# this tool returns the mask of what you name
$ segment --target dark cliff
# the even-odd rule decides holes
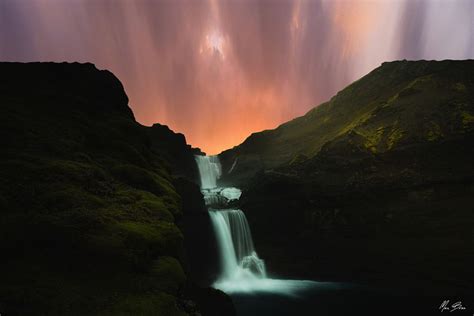
[[[394,282],[402,285],[420,283],[433,285],[433,289],[464,291],[474,282],[474,275],[470,268],[474,263],[472,251],[474,216],[472,212],[474,201],[474,60],[462,61],[403,61],[386,63],[341,91],[329,101],[313,109],[304,116],[284,124],[274,130],[253,134],[242,144],[220,155],[224,168],[223,182],[243,185],[242,206],[249,219],[259,252],[269,264],[269,269],[278,274],[325,279],[357,280],[367,282]]]
[[[97,70],[93,64],[17,63],[0,63],[0,124],[2,153],[0,159],[0,248],[2,255],[0,266],[0,312],[7,314],[94,315],[187,315],[190,303],[182,304],[183,294],[189,268],[180,225],[188,212],[199,212],[199,204],[191,211],[188,199],[202,200],[197,183],[197,172],[193,155],[200,152],[187,144],[183,135],[174,133],[165,126],[157,124],[146,128],[135,121],[122,85],[111,72]]]

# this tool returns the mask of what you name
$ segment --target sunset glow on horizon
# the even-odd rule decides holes
[[[129,1],[121,0],[77,1],[43,0],[22,1],[4,0],[0,5],[0,61],[66,61],[93,62],[98,68],[110,70],[121,80],[130,99],[130,105],[138,121],[145,125],[164,124],[186,136],[188,143],[212,155],[239,144],[252,133],[271,128],[300,115],[328,99],[338,91],[385,61],[401,59],[461,59],[474,58],[474,1],[457,0],[451,1],[342,1],[317,0],[299,1],[215,1]]]

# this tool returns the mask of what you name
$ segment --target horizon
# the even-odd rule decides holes
[[[273,128],[302,115],[331,97],[340,90],[385,62],[404,59],[415,60],[474,59],[474,35],[469,25],[473,20],[474,4],[470,1],[379,1],[375,2],[315,1],[281,1],[265,7],[265,1],[234,2],[209,0],[197,3],[188,1],[129,2],[125,1],[78,1],[71,3],[49,0],[36,0],[25,2],[6,0],[0,6],[0,60],[25,62],[44,61],[92,62],[97,68],[112,71],[121,81],[130,100],[129,104],[138,122],[148,126],[157,123],[169,126],[174,132],[184,133],[189,144],[209,154],[216,154],[240,144],[253,133]]]

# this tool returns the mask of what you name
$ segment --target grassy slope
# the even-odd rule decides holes
[[[385,151],[391,149],[404,138],[414,137],[435,140],[445,133],[449,134],[453,130],[461,131],[472,122],[472,110],[468,101],[472,93],[466,85],[473,83],[469,77],[474,66],[474,61],[453,61],[433,62],[425,61],[411,62],[402,61],[386,63],[341,91],[329,101],[313,109],[303,116],[283,124],[275,129],[253,134],[240,145],[220,154],[224,169],[223,182],[245,182],[254,174],[260,170],[273,168],[296,159],[311,157],[317,154],[323,145],[350,133],[357,133],[364,138],[365,146],[372,151]],[[237,162],[231,174],[225,174],[231,167],[236,158]],[[450,118],[444,117],[447,112]]]
[[[139,125],[128,107],[128,100],[119,81],[108,71],[98,71],[92,64],[26,64],[0,63],[0,125],[2,154],[0,158],[0,249],[2,256],[0,267],[0,312],[10,315],[21,314],[51,314],[172,315],[184,315],[176,306],[176,295],[186,279],[180,264],[183,237],[175,222],[181,215],[181,200],[173,185],[172,173],[187,173],[175,167],[170,159],[177,151],[192,158],[190,150],[182,136],[176,135],[160,125],[150,128]]]
[[[335,97],[303,116],[281,126],[275,130],[253,135],[243,144],[222,154],[225,170],[238,158],[233,171],[224,181],[242,183],[245,189],[242,199],[260,252],[268,260],[270,269],[277,273],[293,276],[378,282],[416,283],[435,285],[441,292],[453,288],[462,291],[474,282],[474,274],[469,269],[474,264],[473,241],[474,216],[472,212],[474,185],[473,149],[474,125],[474,61],[414,62],[403,61],[385,64],[340,92]]]

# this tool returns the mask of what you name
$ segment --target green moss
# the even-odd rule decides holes
[[[387,139],[387,147],[389,150],[391,149],[403,138],[404,132],[399,128],[394,127],[391,131]]]
[[[180,197],[176,194],[177,195],[169,195],[164,197],[163,200],[168,210],[175,216],[181,215],[182,211],[181,210],[181,201]]]
[[[292,165],[296,165],[302,163],[307,160],[308,160],[308,157],[306,155],[302,154],[298,154],[291,160],[289,164]]]
[[[421,92],[420,90],[413,87],[407,87],[398,94],[398,97],[401,98],[409,97],[417,94]]]
[[[125,238],[134,239],[139,242],[154,243],[158,243],[162,242],[162,232],[157,229],[158,228],[150,224],[145,223],[129,222],[121,222],[116,224],[116,228],[120,229],[120,233],[125,235],[127,237]]]
[[[355,117],[350,123],[346,125],[339,131],[338,136],[343,135],[353,130],[367,122],[372,116],[372,112],[364,112],[359,116]]]
[[[452,88],[456,91],[461,92],[466,92],[467,89],[465,84],[461,82],[456,82],[458,83],[453,84]]]
[[[140,208],[154,218],[168,222],[174,222],[174,217],[172,213],[168,209],[162,201],[158,200],[143,200],[141,201],[140,201],[136,204],[138,208]]]
[[[138,253],[145,252],[149,255],[158,254],[162,255],[166,254],[177,255],[176,251],[181,245],[183,237],[178,228],[172,223],[165,222],[147,223],[142,223],[129,221],[125,221],[114,224],[114,230],[121,236],[122,236],[127,247],[133,251]]]
[[[384,107],[387,107],[394,103],[397,99],[398,99],[399,95],[398,93],[394,95],[388,99],[386,105],[385,103]]]
[[[165,189],[163,185],[162,186],[162,181],[158,181],[157,177],[150,172],[142,168],[132,165],[122,164],[116,166],[112,168],[112,173],[118,178],[125,183],[134,187],[138,189],[149,191],[157,195],[162,195],[165,193]]]
[[[441,130],[440,126],[435,122],[430,122],[428,128],[427,136],[426,136],[428,141],[435,141],[443,137],[444,135]]]
[[[114,220],[115,214],[103,212],[98,209],[83,207],[68,209],[62,212],[57,214],[55,218],[55,224],[65,227],[69,227],[77,231],[85,232],[94,230],[101,229],[110,222]]]
[[[132,144],[125,143],[124,141],[115,141],[107,145],[111,152],[121,157],[125,160],[133,164],[144,167],[147,166],[146,160],[138,150],[134,148]]]
[[[88,248],[94,253],[98,253],[99,254],[116,258],[118,257],[129,258],[131,254],[129,253],[125,244],[124,243],[124,238],[111,229],[106,227],[100,232],[92,233],[86,236],[86,243],[88,244]]]
[[[172,195],[158,196],[149,192],[141,190],[132,190],[125,188],[120,188],[116,193],[113,201],[122,205],[127,205],[129,208],[134,210],[134,214],[136,219],[142,218],[140,219],[146,222],[146,218],[157,220],[173,221],[175,216],[181,214],[181,205],[179,196],[174,191]],[[141,211],[143,216],[139,216]]]
[[[150,273],[153,279],[153,282],[158,282],[158,287],[165,292],[170,293],[176,293],[180,287],[182,287],[186,279],[184,272],[178,260],[172,257],[163,256],[156,260],[151,268]]]
[[[421,90],[427,88],[435,83],[435,79],[433,75],[431,74],[428,75],[419,77],[409,83],[405,89],[414,89]]]
[[[474,122],[474,115],[469,112],[465,111],[461,112],[462,123],[464,128],[467,128],[471,126]]]
[[[55,174],[62,177],[67,177],[68,180],[81,181],[88,177],[92,177],[97,180],[102,180],[106,178],[104,171],[98,167],[90,163],[86,163],[73,161],[69,160],[46,160],[45,163],[45,172]],[[79,158],[83,159],[84,155]]]
[[[365,131],[362,135],[364,136],[365,140],[364,147],[374,153],[377,153],[377,148],[384,134],[384,129],[383,127],[379,127],[374,131]]]
[[[113,201],[116,203],[123,205],[127,205],[132,204],[138,201],[142,198],[142,193],[143,191],[132,189],[128,187],[120,187],[114,192]],[[145,191],[147,193],[154,197],[156,197],[155,195]]]
[[[176,298],[165,293],[156,293],[158,294],[136,295],[132,295],[121,298],[117,304],[110,310],[104,313],[104,315],[130,316],[134,315],[145,316],[154,316],[158,315],[175,316],[186,316],[187,314],[177,308]]]
[[[103,199],[85,191],[81,187],[70,186],[68,187],[59,189],[56,191],[49,191],[41,198],[44,202],[45,207],[49,209],[53,209],[59,211],[64,211],[69,209],[73,209],[78,207],[82,207],[95,209],[104,206],[106,202]]]

